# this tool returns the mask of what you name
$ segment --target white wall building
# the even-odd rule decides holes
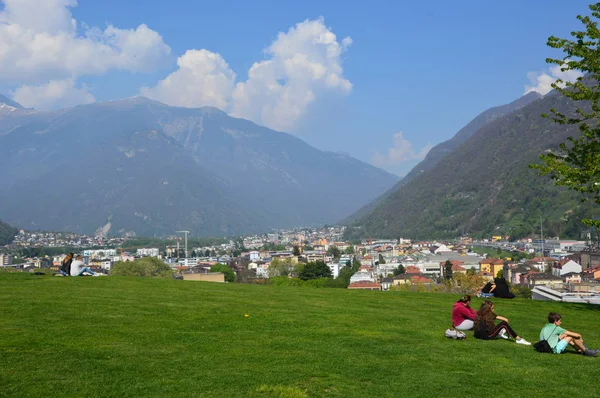
[[[255,261],[260,259],[260,255],[259,251],[250,251],[249,254],[249,258],[251,262]]]
[[[350,283],[353,283],[361,281],[368,281],[375,282],[375,280],[373,276],[373,273],[368,271],[359,271],[352,275],[350,279]]]
[[[7,265],[11,265],[12,263],[12,259],[11,255],[2,253],[0,253],[0,266]]]
[[[340,269],[346,265],[339,263],[327,263],[327,266],[330,268],[333,278],[337,278],[339,275]]]
[[[90,257],[92,259],[101,257],[106,258],[114,256],[118,255],[117,254],[117,250],[115,249],[98,249],[94,250],[88,249],[90,250],[84,250],[82,255]]]
[[[158,257],[160,256],[160,252],[158,248],[139,248],[141,249],[137,249],[137,256],[144,257]]]
[[[552,271],[553,271],[553,275],[557,276],[561,276],[565,274],[573,272],[574,273],[578,273],[578,274],[582,272],[582,266],[576,262],[572,260],[570,260],[560,268],[555,267]]]

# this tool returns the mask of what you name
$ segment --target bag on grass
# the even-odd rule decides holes
[[[455,339],[464,339],[466,338],[466,334],[458,330],[452,328],[445,330],[445,337]]]
[[[545,339],[539,341],[533,344],[533,348],[537,351],[543,353],[551,353],[553,352],[552,348],[546,339],[549,338],[556,329],[557,325],[555,327],[549,336]]]
[[[541,340],[533,344],[534,349],[539,352],[546,353],[551,353],[553,352],[547,340]]]

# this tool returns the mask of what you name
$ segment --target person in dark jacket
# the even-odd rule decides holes
[[[62,261],[61,267],[59,272],[64,276],[70,276],[71,272],[71,265],[73,260],[74,254],[75,253],[68,253]]]
[[[505,278],[495,278],[494,281],[495,288],[493,291],[494,297],[511,299],[516,298],[514,294],[510,292],[510,289],[507,282]]]

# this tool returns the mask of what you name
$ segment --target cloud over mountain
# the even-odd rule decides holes
[[[393,146],[388,149],[386,153],[382,154],[378,152],[375,153],[372,158],[372,163],[377,166],[388,169],[408,161],[417,160],[423,160],[432,147],[431,143],[418,150],[414,148],[412,143],[404,137],[403,132],[398,132],[393,135]]]
[[[151,88],[145,86],[141,90],[141,94],[168,104],[192,107],[211,105],[226,110],[234,116],[245,118],[277,130],[293,131],[295,124],[305,113],[309,105],[318,99],[321,94],[335,92],[344,95],[351,91],[353,84],[343,76],[342,55],[353,41],[348,37],[338,41],[337,36],[325,25],[323,17],[315,20],[306,20],[297,24],[286,32],[280,32],[275,40],[265,51],[267,59],[254,63],[248,73],[248,80],[236,82],[236,76],[221,55],[205,49],[199,50],[189,50],[179,58],[177,70]]]
[[[560,65],[555,65],[550,67],[548,72],[528,72],[527,77],[531,84],[525,86],[524,94],[534,91],[544,95],[553,90],[552,85],[558,78],[564,81],[573,82],[579,77],[584,76],[581,72],[574,70],[562,71]]]
[[[160,34],[143,24],[133,29],[122,29],[109,25],[102,29],[79,24],[72,16],[69,8],[77,6],[77,0],[0,0],[4,7],[0,14],[0,42],[2,46],[0,53],[0,82],[15,84],[52,86],[51,81],[61,81],[61,85],[68,86],[69,82],[86,75],[101,75],[113,69],[135,72],[152,70],[170,54],[170,47],[165,44]],[[85,104],[90,98],[87,94],[78,96]],[[64,93],[73,97],[73,90]],[[23,91],[17,88],[16,93]],[[23,90],[31,90],[31,86]]]
[[[146,97],[159,100],[170,105],[188,107],[213,106],[223,109],[229,108],[232,92],[234,88],[236,75],[229,67],[226,61],[217,53],[203,49],[201,50],[189,50],[177,60],[178,70],[172,73],[153,88],[145,87],[141,88],[141,94]]]

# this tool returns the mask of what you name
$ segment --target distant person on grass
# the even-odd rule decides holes
[[[495,314],[494,309],[494,303],[489,300],[485,300],[482,304],[475,318],[474,333],[475,338],[486,340],[490,340],[498,338],[508,339],[511,337],[515,339],[517,344],[526,345],[530,345],[532,344],[519,336],[511,327],[507,318]],[[502,321],[496,325],[494,321],[497,319]]]
[[[593,357],[597,356],[600,352],[600,350],[589,350],[584,344],[581,334],[569,331],[561,327],[562,320],[560,314],[552,312],[548,314],[548,322],[542,329],[540,333],[540,340],[547,340],[554,353],[559,354],[564,353],[569,344],[573,346],[577,352],[583,355]]]
[[[494,297],[511,299],[516,298],[514,294],[510,292],[510,289],[508,284],[505,278],[496,278],[495,277],[494,282],[495,289],[493,289],[493,291]]]
[[[513,299],[515,296],[510,290],[508,283],[505,278],[495,278],[494,280],[487,283],[481,290],[478,296],[486,298],[490,298],[492,297]]]
[[[453,327],[458,330],[469,330],[473,329],[474,325],[474,321],[476,316],[476,311],[470,307],[471,299],[471,295],[463,295],[458,301],[454,303],[452,311],[452,319]]]
[[[62,261],[60,270],[59,271],[62,276],[69,276],[71,273],[71,265],[73,261],[73,258],[74,254],[72,253],[68,253]]]
[[[76,260],[71,263],[71,276],[83,276],[85,271],[93,276],[95,276],[95,274],[89,267],[85,266],[82,260],[82,256],[81,255],[77,255],[75,259]]]

